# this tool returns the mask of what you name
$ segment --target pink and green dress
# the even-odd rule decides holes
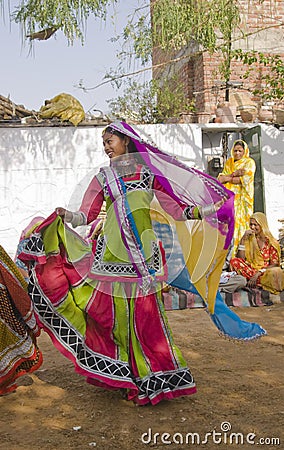
[[[104,201],[106,202],[106,219],[102,234],[93,242],[86,242],[70,228],[64,225],[59,217],[53,214],[36,229],[20,258],[34,262],[30,277],[29,291],[35,305],[40,325],[49,333],[55,346],[74,363],[76,371],[84,375],[89,383],[111,389],[127,388],[129,399],[141,404],[156,403],[165,398],[169,399],[194,393],[196,389],[194,380],[180,351],[174,343],[171,331],[166,317],[162,300],[162,282],[166,280],[168,275],[164,249],[153,231],[150,208],[154,192],[167,212],[179,220],[185,221],[183,211],[185,206],[173,201],[165,192],[148,168],[139,164],[134,175],[122,178],[123,188],[115,176],[115,186],[111,187],[104,170],[94,177],[84,197],[80,210],[88,224],[97,218]],[[125,195],[121,195],[120,188],[125,190]]]
[[[221,332],[236,339],[253,339],[266,333],[259,325],[244,322],[225,305],[217,292],[222,268],[234,230],[234,194],[212,177],[187,166],[143,140],[127,123],[110,124],[113,129],[130,137],[136,148],[134,170],[125,172],[113,162],[94,176],[85,193],[79,211],[74,214],[74,223],[95,224],[102,206],[106,204],[106,217],[102,233],[95,239],[84,239],[54,213],[35,229],[29,238],[19,258],[30,266],[29,290],[40,326],[49,334],[55,346],[74,363],[76,371],[85,376],[89,383],[109,389],[127,389],[128,399],[142,405],[149,403],[156,404],[161,400],[196,393],[195,382],[179,349],[175,344],[165,314],[162,298],[162,286],[164,282],[197,292],[205,302],[210,317]],[[200,220],[199,207],[205,208],[221,200],[225,202],[219,210]]]

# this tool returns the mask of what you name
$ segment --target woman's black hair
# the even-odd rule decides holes
[[[123,139],[127,136],[126,135],[116,130],[109,126],[105,128],[104,133],[108,132],[117,136],[122,139]],[[130,140],[127,147],[128,149],[128,153],[137,153],[137,149],[134,143],[130,137]]]
[[[236,142],[235,140],[234,147],[237,145],[243,146],[242,147],[245,151],[245,145],[244,141],[240,140],[237,140]]]
[[[138,164],[145,165],[145,162],[142,156],[138,151],[135,144],[130,137],[130,140],[127,146],[128,152],[129,153],[136,153],[135,158]],[[122,133],[117,130],[113,129],[113,128],[109,126],[107,127],[106,127],[103,134],[107,132],[108,132],[117,136],[122,139],[123,139],[128,135],[126,135]]]

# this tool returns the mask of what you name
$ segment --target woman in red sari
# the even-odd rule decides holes
[[[250,229],[245,232],[238,247],[237,256],[230,261],[231,268],[248,279],[247,284],[251,288],[260,287],[274,294],[277,294],[284,289],[284,272],[280,266],[280,245],[270,232],[265,214],[261,212],[255,212],[250,219]]]

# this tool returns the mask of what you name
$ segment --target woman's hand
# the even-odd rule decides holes
[[[254,235],[254,233],[251,229],[247,229],[249,230],[246,230],[241,240],[246,240],[249,236]]]
[[[201,218],[209,216],[217,212],[225,202],[225,199],[222,199],[215,203],[214,203],[201,207],[200,208],[200,214]]]
[[[214,202],[214,206],[215,212],[217,212],[225,202],[225,199],[221,199],[221,200],[215,203]]]
[[[61,217],[63,222],[71,223],[73,216],[72,212],[62,207],[57,207],[55,210],[56,214],[60,216]]]
[[[249,236],[253,235],[254,233],[251,229],[247,229],[249,230],[246,230],[241,239],[239,243],[240,246],[244,246],[245,245],[245,241],[249,238]],[[245,248],[241,249],[244,250],[244,249]]]
[[[247,285],[247,286],[252,288],[256,287],[257,281],[259,277],[261,274],[261,272],[257,272],[248,280]]]
[[[233,178],[234,177],[240,177],[244,175],[245,173],[245,169],[239,169],[235,171],[232,173]]]
[[[220,174],[218,177],[218,181],[223,184],[225,184],[232,181],[232,174],[230,175],[226,175]]]

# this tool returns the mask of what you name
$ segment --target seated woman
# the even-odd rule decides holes
[[[42,362],[42,354],[37,345],[36,340],[40,333],[35,317],[32,303],[27,291],[27,284],[18,268],[0,244],[0,396],[8,394],[12,392],[17,388],[16,381],[19,377],[33,372],[41,366]]]
[[[246,230],[239,244],[237,254],[235,258],[231,259],[230,263],[232,270],[234,270],[239,274],[247,278],[247,286],[252,288],[256,287],[260,287],[276,295],[284,289],[284,272],[280,266],[280,246],[278,242],[272,235],[269,229],[266,216],[261,212],[257,212],[251,215],[250,222],[250,229]]]

